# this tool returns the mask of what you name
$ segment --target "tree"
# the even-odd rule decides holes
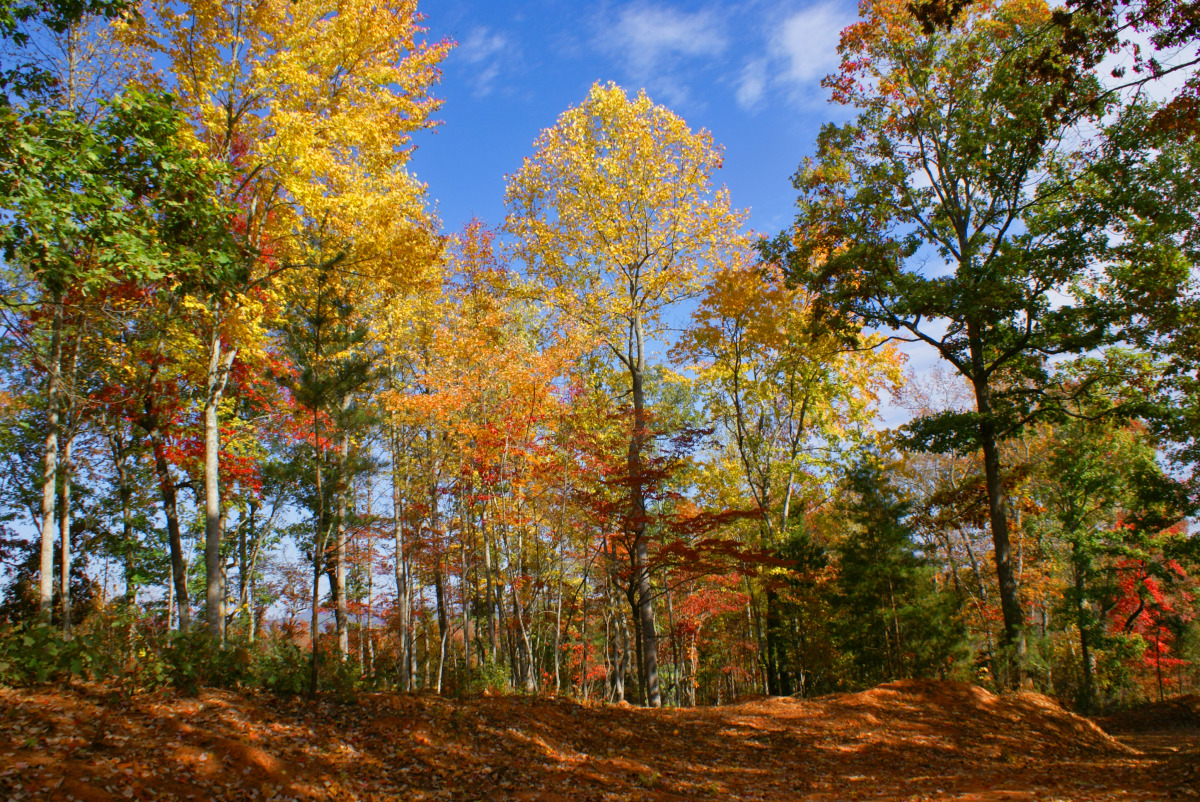
[[[838,545],[838,591],[832,603],[840,644],[854,664],[857,683],[865,687],[889,680],[935,674],[944,677],[963,652],[964,629],[957,620],[952,599],[938,591],[928,559],[920,555],[910,520],[910,507],[888,480],[885,467],[875,455],[868,455],[851,468],[846,478],[844,503],[854,528]]]
[[[347,496],[351,482],[349,438],[355,411],[352,404],[353,394],[372,379],[374,356],[364,348],[368,328],[356,315],[353,303],[333,276],[333,270],[344,254],[329,255],[314,247],[313,281],[306,291],[293,294],[283,330],[283,350],[291,365],[291,371],[279,377],[310,427],[300,444],[302,454],[297,471],[304,479],[299,485],[299,501],[310,509],[313,529],[307,546],[312,565],[310,694],[315,695],[318,686],[320,582],[322,576],[331,566],[335,572],[332,588],[336,607],[339,647],[343,660],[349,648],[346,633],[346,540]],[[328,454],[334,434],[340,435],[335,450],[336,460],[330,467]],[[335,537],[335,559],[328,559],[330,533]],[[332,483],[325,479],[332,472]]]
[[[263,312],[263,299],[249,290],[269,283],[276,271],[305,264],[305,232],[315,228],[334,229],[337,240],[357,242],[351,261],[396,261],[396,252],[427,236],[423,186],[406,172],[413,132],[432,124],[430,116],[440,103],[429,94],[449,43],[425,44],[415,0],[297,4],[286,0],[252,3],[241,0],[199,0],[187,3],[156,2],[154,42],[170,63],[182,106],[192,114],[199,143],[209,156],[228,165],[237,178],[222,200],[243,210],[246,240],[259,252],[269,243],[278,256],[271,266],[249,259],[227,271],[211,271],[190,290],[203,305],[200,321],[208,337],[203,410],[207,624],[214,637],[223,637],[222,516],[219,474],[220,444],[219,408],[231,370],[240,350],[263,348],[263,338],[253,336]]]
[[[107,112],[94,125],[80,120],[71,111],[54,111],[3,120],[13,137],[5,139],[0,155],[4,169],[0,192],[11,218],[0,231],[5,260],[22,265],[31,283],[24,288],[31,303],[43,303],[51,319],[47,353],[30,352],[48,377],[42,515],[41,615],[48,619],[52,578],[55,489],[57,468],[65,298],[85,298],[118,283],[146,283],[190,275],[205,266],[227,263],[237,255],[227,224],[228,212],[211,198],[209,190],[221,181],[221,171],[206,159],[193,155],[179,141],[182,116],[169,97],[131,90],[109,103]]]
[[[846,331],[842,337],[816,314],[816,300],[802,288],[787,284],[776,266],[757,264],[748,258],[715,274],[692,316],[692,322],[673,353],[695,359],[699,387],[706,393],[710,415],[726,430],[735,450],[741,474],[760,517],[761,541],[766,548],[779,549],[787,539],[798,497],[833,464],[840,441],[853,440],[875,414],[878,394],[898,382],[900,355],[878,335]],[[788,693],[788,673],[777,639],[781,627],[775,582],[767,581],[763,613],[756,598],[753,605],[769,694]]]
[[[645,389],[648,340],[663,333],[663,314],[677,301],[695,294],[710,271],[737,240],[741,216],[730,208],[727,190],[714,190],[710,181],[722,158],[707,132],[693,133],[683,120],[642,93],[631,99],[620,86],[595,84],[584,103],[567,111],[535,141],[535,152],[510,179],[506,194],[508,231],[517,239],[516,249],[545,288],[548,302],[592,331],[628,373],[633,412],[627,458],[630,477],[639,477],[647,440]],[[636,480],[630,488],[630,517],[636,527],[634,562],[638,590],[634,605],[641,624],[640,675],[647,705],[661,706],[657,667],[657,642],[645,536],[646,498]]]
[[[819,136],[817,154],[796,173],[800,211],[794,232],[778,237],[767,256],[786,261],[791,275],[852,319],[893,329],[898,336],[927,345],[971,383],[976,410],[921,418],[909,427],[911,442],[925,449],[982,450],[994,559],[1004,620],[1004,646],[1021,652],[1023,616],[1013,567],[999,443],[1037,416],[1062,407],[1062,400],[1089,386],[1055,387],[1047,369],[1052,360],[1098,348],[1111,339],[1111,327],[1082,284],[1105,245],[1103,217],[1074,214],[1087,181],[1081,155],[1069,146],[1075,129],[1053,113],[1062,86],[1052,77],[1026,74],[1014,54],[1058,47],[1047,6],[1035,0],[975,3],[961,12],[950,27],[924,26],[905,3],[880,0],[864,5],[865,19],[843,32],[841,71],[825,80],[836,101],[858,110],[858,118],[844,125],[826,125]]]
[[[1077,630],[1082,681],[1075,701],[1082,710],[1090,711],[1096,702],[1095,651],[1105,644],[1107,618],[1121,604],[1127,574],[1135,567],[1147,570],[1146,576],[1134,579],[1133,586],[1154,575],[1162,577],[1172,573],[1157,541],[1162,533],[1177,525],[1192,509],[1182,488],[1162,472],[1157,453],[1143,426],[1105,419],[1093,414],[1090,419],[1072,419],[1053,427],[1049,454],[1035,494],[1041,510],[1037,524],[1046,534],[1061,543],[1069,575],[1061,603]],[[1129,608],[1127,633],[1138,616]]]
[[[89,17],[111,20],[128,10],[131,4],[124,0],[55,0],[51,2],[24,2],[20,0],[0,0],[0,41],[9,42],[19,48],[25,48],[31,41],[30,26],[38,26],[55,35],[63,35]],[[34,61],[18,61],[15,67],[0,68],[0,108],[6,108],[20,102],[34,99],[58,87],[58,81],[52,71]],[[28,53],[18,51],[18,58],[29,57]]]

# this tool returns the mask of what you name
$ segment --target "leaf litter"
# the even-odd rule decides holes
[[[654,710],[543,697],[497,696],[452,700],[418,694],[370,694],[353,704],[280,698],[253,691],[204,690],[192,699],[169,692],[126,697],[103,683],[0,691],[0,798],[12,800],[444,800],[778,800],[782,799],[1135,800],[1200,798],[1200,731],[1177,705],[1145,706],[1094,722],[1065,711],[1050,698],[1030,692],[998,697],[979,687],[950,682],[900,681],[858,693],[808,699],[758,698],[720,707]]]

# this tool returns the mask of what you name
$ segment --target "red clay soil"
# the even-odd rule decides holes
[[[103,685],[0,691],[0,799],[107,800],[312,800],[665,800],[899,799],[1024,800],[1159,799],[1200,797],[1200,744],[1193,733],[1122,734],[1123,743],[1041,695],[995,696],[980,688],[954,683],[896,682],[865,692],[809,700],[763,699],[725,707],[655,711],[542,698],[498,697],[454,701],[418,695],[370,695],[353,705],[278,699],[264,694],[207,690],[195,699],[166,694],[124,698]]]

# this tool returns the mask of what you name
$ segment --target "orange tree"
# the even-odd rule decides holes
[[[640,669],[647,705],[661,705],[657,664],[657,638],[648,565],[648,543],[645,533],[646,492],[637,482],[647,445],[645,384],[648,340],[663,333],[663,315],[675,303],[698,292],[713,266],[724,259],[728,248],[737,241],[742,215],[731,209],[727,192],[712,187],[712,175],[721,164],[721,152],[707,132],[693,133],[681,118],[650,100],[643,91],[631,99],[619,86],[596,84],[582,105],[567,110],[535,143],[535,154],[509,179],[506,229],[515,237],[517,252],[544,287],[547,302],[587,327],[628,374],[632,411],[627,453],[627,475],[635,478],[628,494],[629,520],[634,522],[633,558],[638,591],[631,600],[641,627]]]

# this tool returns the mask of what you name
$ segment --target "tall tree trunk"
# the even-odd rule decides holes
[[[1094,696],[1094,689],[1093,671],[1088,634],[1089,626],[1084,602],[1085,582],[1080,543],[1073,544],[1076,621],[1079,632],[1081,652],[1081,665],[1083,677],[1082,702],[1081,707],[1085,713],[1091,712]]]
[[[39,620],[48,624],[52,618],[55,534],[55,496],[58,461],[58,442],[60,423],[61,368],[63,344],[63,302],[61,290],[53,293],[52,310],[51,349],[49,364],[46,400],[47,406],[47,430],[44,444],[41,541],[39,587]]]
[[[434,586],[439,640],[444,640],[449,629],[449,619],[447,609],[446,591],[440,555],[435,555],[434,577]]]
[[[350,491],[349,470],[349,439],[348,425],[345,418],[352,399],[348,395],[342,397],[340,404],[343,420],[338,452],[337,508],[336,549],[336,586],[335,590],[336,626],[340,659],[345,661],[349,655],[348,611],[346,585],[347,579],[347,532],[348,496]]]
[[[393,531],[395,555],[394,567],[401,628],[400,658],[401,668],[401,680],[405,691],[412,691],[414,687],[414,647],[411,620],[412,605],[411,600],[407,558],[403,526],[403,505],[402,488],[398,465],[400,457],[399,435],[393,423],[391,435],[392,468]]]
[[[137,593],[136,568],[134,561],[134,542],[132,512],[132,491],[128,469],[128,456],[124,441],[120,431],[109,429],[107,434],[113,458],[116,475],[118,496],[121,505],[122,525],[122,547],[124,567],[126,604],[132,607],[136,602]],[[120,426],[119,420],[115,425]]]
[[[256,569],[254,562],[255,555],[251,550],[252,543],[257,552],[257,518],[258,504],[252,497],[248,505],[247,517],[245,521],[240,521],[237,531],[238,537],[239,593],[238,603],[239,613],[245,616],[247,627],[247,638],[252,643],[255,637],[255,622],[253,592],[253,575]]]
[[[79,356],[79,343],[77,338],[72,354],[69,375],[69,383],[64,382],[63,391],[60,395],[60,405],[62,409],[63,448],[59,468],[61,479],[58,488],[59,528],[60,538],[60,598],[63,633],[70,638],[72,623],[70,580],[72,549],[70,526],[71,516],[72,455],[76,421],[75,395]]]
[[[460,598],[462,609],[464,667],[469,670],[472,666],[472,658],[470,622],[470,599],[468,591],[468,576],[469,568],[467,559],[469,522],[469,505],[464,502],[460,506],[460,529],[461,535],[460,552]]]
[[[190,609],[177,504],[177,490],[165,454],[165,445],[161,430],[156,425],[150,429],[149,433],[155,460],[155,466],[163,502],[163,509],[167,524],[175,597],[178,608],[179,631],[187,631],[190,627]]]
[[[60,600],[62,615],[62,626],[64,634],[69,637],[71,633],[72,623],[72,610],[70,588],[70,580],[72,551],[70,525],[71,519],[71,497],[73,436],[68,432],[64,440],[61,464],[61,482],[59,486],[59,529],[61,542],[60,551]]]
[[[222,538],[222,523],[219,475],[220,435],[218,413],[219,406],[237,350],[233,348],[224,353],[220,336],[221,304],[216,300],[213,310],[213,320],[209,346],[209,362],[207,368],[205,401],[203,411],[205,522],[206,617],[210,635],[223,643],[225,620],[225,586],[221,552]]]
[[[560,674],[561,653],[562,649],[562,605],[564,592],[565,570],[565,557],[567,490],[567,464],[564,459],[559,520],[557,530],[558,544],[558,571],[555,606],[555,633],[554,656],[555,688],[557,693],[561,693],[562,685]]]
[[[637,588],[637,610],[640,640],[639,646],[645,703],[654,709],[662,706],[657,660],[657,636],[655,626],[652,589],[649,570],[645,490],[643,483],[642,467],[646,438],[646,417],[644,383],[645,358],[644,353],[644,335],[640,318],[635,317],[632,322],[631,352],[628,361],[631,377],[634,412],[633,429],[630,440],[628,466],[631,477],[631,517],[634,541],[634,580]]]
[[[579,694],[586,703],[589,697],[590,683],[588,679],[589,646],[588,631],[588,617],[587,594],[581,583],[580,593],[581,599],[581,614],[580,637],[581,653],[579,683]],[[586,572],[582,582],[587,582]]]
[[[668,629],[672,659],[672,685],[674,690],[675,706],[681,705],[680,690],[680,680],[681,672],[680,653],[676,633],[671,595],[669,589],[665,593],[666,608],[668,619]]]
[[[446,593],[444,576],[442,568],[442,555],[444,551],[444,540],[439,528],[439,522],[440,518],[438,508],[439,496],[437,479],[432,477],[429,488],[430,506],[429,518],[430,524],[430,533],[435,543],[434,554],[434,581],[437,610],[438,630],[438,639],[444,639],[449,627],[448,613],[446,607]],[[429,438],[430,448],[431,478],[433,465],[432,438],[431,434]]]
[[[767,588],[764,599],[765,615],[764,637],[765,641],[765,666],[769,695],[776,696],[783,695],[781,690],[778,640],[780,624],[778,614],[778,606],[776,602],[776,591],[772,588]]]
[[[309,696],[315,697],[319,683],[319,583],[324,566],[327,535],[323,473],[323,454],[322,450],[319,417],[317,412],[314,408],[313,415],[314,448],[315,454],[315,475],[318,510],[313,543],[313,576],[310,623],[310,679]]]
[[[486,521],[486,509],[481,515],[481,524],[484,558],[484,567],[486,575],[486,599],[488,619],[488,632],[490,656],[490,662],[497,663],[497,624],[496,595],[492,557],[492,549]]]
[[[1003,642],[1012,665],[1007,666],[1006,684],[1013,688],[1019,686],[1024,647],[1023,628],[1024,618],[1013,568],[995,420],[992,416],[988,381],[982,370],[983,354],[978,337],[973,336],[971,340],[972,361],[980,366],[973,383],[980,420],[979,429],[980,445],[983,452],[990,521],[1002,614],[1004,623]]]

